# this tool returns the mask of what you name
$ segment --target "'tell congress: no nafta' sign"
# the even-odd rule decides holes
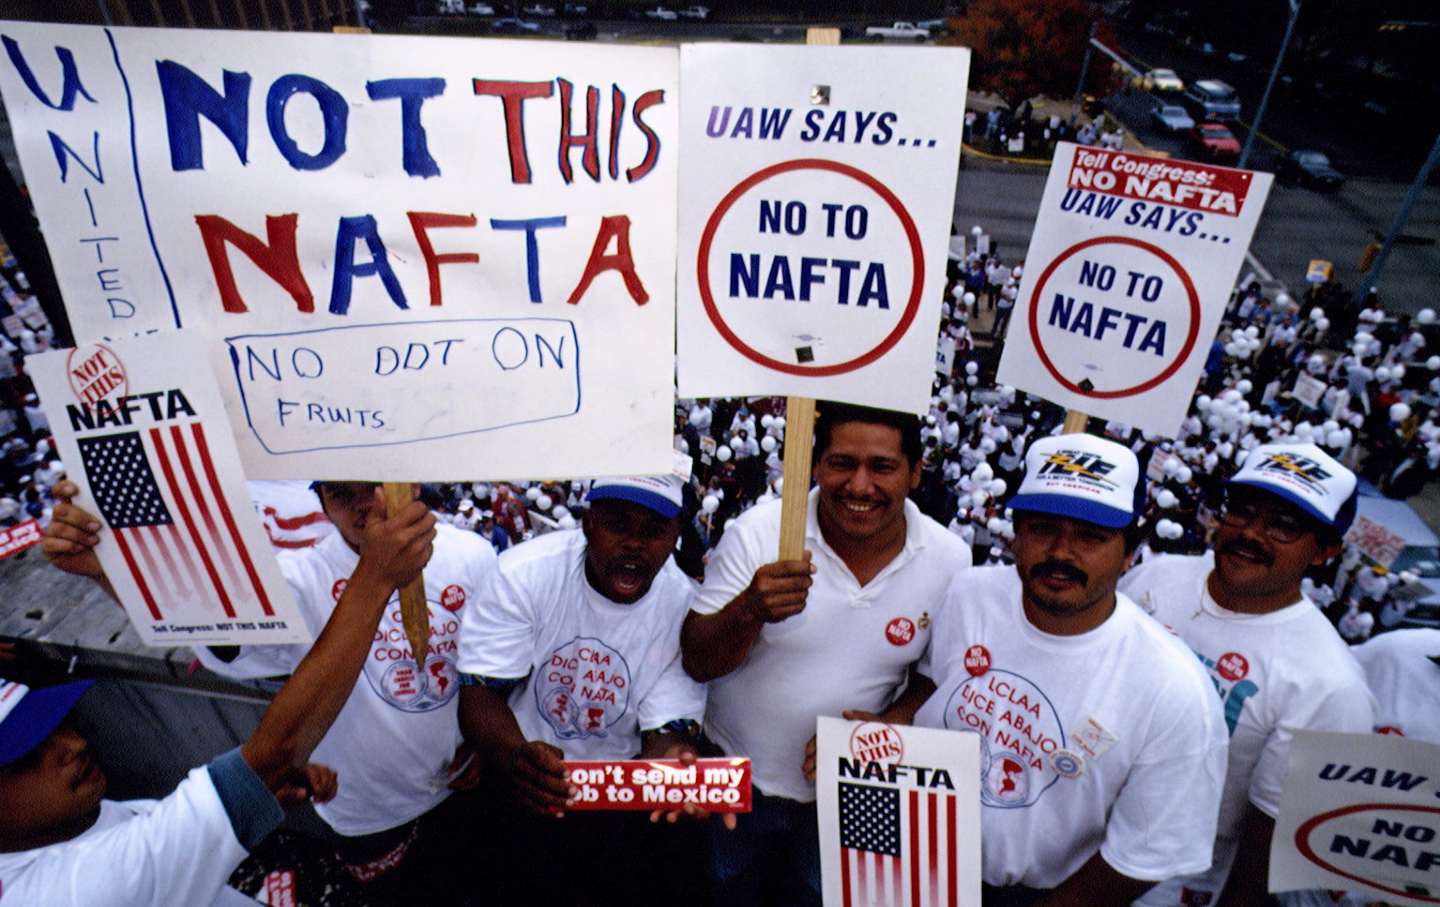
[[[963,110],[969,51],[954,48],[755,47],[694,45],[682,48],[681,128],[684,146],[679,217],[678,383],[680,396],[791,394],[918,412],[928,404]]]
[[[1273,179],[1266,174],[1061,143],[1049,174],[998,379],[1068,407],[1169,436],[1179,428]]]

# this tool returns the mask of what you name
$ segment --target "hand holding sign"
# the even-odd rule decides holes
[[[48,562],[65,572],[103,581],[104,571],[93,549],[99,542],[100,523],[93,515],[74,504],[71,500],[81,491],[72,481],[64,480],[53,486],[52,493],[57,501],[52,513],[52,520],[45,533],[41,551]]]
[[[765,623],[776,623],[787,619],[803,611],[816,568],[811,562],[812,554],[807,550],[801,560],[784,560],[767,564],[757,569],[749,585],[743,593],[746,612],[758,621]]]
[[[356,574],[365,573],[391,588],[401,589],[418,577],[431,556],[436,535],[436,518],[422,502],[415,499],[394,515],[368,525],[365,530]],[[375,512],[385,512],[384,494],[380,488],[375,488]]]

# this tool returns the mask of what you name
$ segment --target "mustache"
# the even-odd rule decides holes
[[[1239,538],[1226,543],[1221,549],[1222,553],[1229,553],[1252,557],[1266,564],[1272,563],[1273,559],[1263,548],[1243,538]]]
[[[1084,584],[1088,582],[1088,574],[1074,566],[1058,560],[1047,560],[1030,569],[1030,573],[1033,578],[1055,578]]]

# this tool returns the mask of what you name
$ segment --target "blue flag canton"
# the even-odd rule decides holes
[[[84,469],[101,517],[115,530],[172,524],[173,518],[165,505],[138,431],[79,439],[78,444]]]
[[[900,805],[900,793],[897,789],[839,782],[840,847],[897,857],[901,855]]]

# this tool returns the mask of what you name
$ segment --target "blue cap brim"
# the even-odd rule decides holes
[[[19,703],[9,713],[0,725],[0,767],[8,765],[26,756],[50,736],[93,684],[93,681],[81,681],[48,687],[30,689]]]
[[[1134,520],[1133,514],[1108,506],[1067,495],[1037,493],[1033,494],[1018,494],[1005,505],[1017,511],[1038,512],[1071,518],[1113,529],[1121,529],[1130,525]]]
[[[667,519],[673,518],[679,514],[681,507],[663,495],[640,488],[631,486],[612,485],[614,486],[597,486],[591,490],[587,496],[587,501],[593,502],[599,500],[620,500],[644,506]]]
[[[1239,485],[1263,491],[1274,495],[1294,505],[1307,515],[1325,526],[1336,530],[1343,534],[1348,530],[1355,516],[1358,491],[1353,493],[1341,506],[1333,519],[1325,515],[1309,501],[1292,491],[1276,484],[1248,479],[1231,479],[1226,485]]]

